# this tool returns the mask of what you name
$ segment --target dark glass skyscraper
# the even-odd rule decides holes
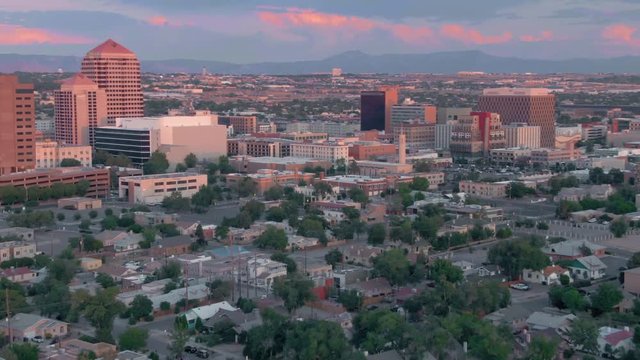
[[[386,114],[385,91],[363,91],[361,94],[361,131],[376,130],[380,131],[385,130],[385,116]]]

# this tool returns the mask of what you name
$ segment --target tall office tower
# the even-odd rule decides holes
[[[506,147],[510,148],[519,147],[533,149],[540,148],[540,126],[532,126],[522,123],[512,123],[504,126],[506,141]]]
[[[361,94],[361,120],[360,129],[361,131],[376,130],[380,131],[385,130],[385,92],[381,91],[363,91]]]
[[[107,97],[107,111],[108,123],[111,125],[115,124],[115,118],[143,117],[144,113],[144,107],[141,86],[140,64],[135,54],[113,40],[109,39],[87,53],[82,62],[81,72],[98,84],[99,88],[104,89]]]
[[[555,145],[555,97],[546,89],[525,89],[499,88],[495,89],[485,89],[479,100],[477,111],[499,113],[503,124],[507,125],[513,123],[526,123],[533,126],[540,126],[541,130],[541,147],[553,148]]]
[[[54,92],[55,110],[55,138],[59,143],[69,145],[94,145],[94,132],[96,127],[107,125],[107,97],[104,89],[100,89],[96,83],[83,74],[79,73],[64,81],[61,86],[60,90]]]
[[[391,113],[392,125],[397,126],[397,123],[402,122],[407,122],[417,120],[424,123],[431,124],[436,124],[437,109],[434,105],[416,104],[412,104],[410,105],[393,105],[391,108]]]
[[[383,91],[385,95],[385,116],[384,129],[387,135],[393,132],[392,125],[392,119],[391,115],[392,107],[398,104],[398,86],[382,86],[379,91]]]
[[[472,112],[470,115],[458,117],[458,123],[453,126],[449,148],[451,152],[457,155],[468,157],[487,156],[491,149],[503,148],[505,145],[505,134],[498,114],[483,112]]]
[[[33,84],[20,84],[16,75],[0,75],[0,175],[8,174],[35,168],[35,109]]]

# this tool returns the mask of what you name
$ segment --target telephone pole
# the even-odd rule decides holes
[[[6,315],[7,327],[9,338],[9,342],[11,345],[13,341],[12,334],[11,322],[10,307],[10,303],[8,291],[8,288],[5,288],[5,295]]]

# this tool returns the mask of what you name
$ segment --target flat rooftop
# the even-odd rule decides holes
[[[151,175],[133,176],[122,177],[121,179],[134,180],[138,180],[159,179],[164,179],[181,178],[188,177],[207,176],[204,174],[193,173],[187,172],[183,172],[179,173],[156,174]]]

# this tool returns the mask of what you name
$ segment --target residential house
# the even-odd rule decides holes
[[[605,272],[607,267],[599,258],[593,255],[591,255],[575,259],[568,267],[574,279],[579,280],[594,280],[599,279],[605,276]]]
[[[509,327],[514,333],[519,332],[527,327],[526,319],[531,313],[531,309],[527,306],[520,304],[512,304],[511,306],[504,308],[498,310],[485,316],[484,320],[491,322],[494,326],[505,325]]]
[[[222,301],[217,303],[212,304],[193,308],[187,311],[184,315],[190,328],[194,328],[196,322],[199,318],[203,323],[211,318],[215,315],[221,310],[235,311],[239,310],[226,301]]]
[[[456,261],[451,264],[461,269],[463,272],[465,276],[476,272],[475,266],[473,263],[463,260],[459,260],[461,261]]]
[[[373,264],[372,260],[376,257],[384,252],[383,248],[374,247],[366,245],[356,244],[354,245],[350,245],[343,250],[344,262],[357,264],[361,264],[367,266],[372,266]]]
[[[116,241],[122,240],[127,238],[128,236],[127,232],[123,231],[111,230],[105,230],[97,234],[93,237],[97,240],[101,241],[104,247],[113,247]]]
[[[606,247],[586,241],[576,240],[568,240],[548,245],[542,248],[542,251],[554,261],[562,259],[576,259],[585,256],[593,255],[594,256],[600,257],[604,256]]]
[[[91,352],[95,354],[96,358],[111,359],[115,357],[117,353],[117,348],[115,345],[102,342],[92,343],[78,339],[69,339],[67,340],[61,341],[59,347],[64,350],[65,355],[70,355],[76,358],[83,353]]]
[[[491,277],[501,275],[501,270],[499,266],[491,264],[485,264],[487,265],[482,265],[477,268],[476,271],[477,275],[481,277]]]
[[[298,257],[295,259],[297,266],[298,272],[304,272],[308,278],[309,278],[314,282],[315,286],[326,286],[328,281],[333,282],[334,276],[332,266],[323,261],[320,261],[312,259],[306,259],[303,257]]]
[[[382,352],[376,354],[368,355],[367,355],[366,359],[369,360],[402,360],[403,358],[397,350],[390,350]]]
[[[287,274],[286,264],[269,259],[265,257],[256,257],[252,258],[248,258],[245,262],[245,267],[240,267],[236,270],[242,282],[250,285],[259,287],[270,291],[275,280],[280,277],[285,277]]]
[[[358,282],[364,281],[369,279],[371,275],[371,270],[363,267],[350,265],[346,264],[340,264],[333,270],[334,278],[334,286],[339,289],[342,288],[346,288],[351,285]]]
[[[189,221],[176,221],[175,224],[177,228],[181,235],[193,236],[194,235],[199,224],[199,222]]]
[[[535,311],[525,320],[529,330],[538,330],[540,331],[550,329],[561,332],[566,331],[570,328],[571,322],[577,318],[575,315],[571,314],[541,311]]]
[[[382,301],[393,294],[393,290],[391,286],[388,281],[384,278],[376,278],[364,281],[352,284],[346,288],[349,289],[356,290],[363,298],[363,304],[368,305],[378,303]]]
[[[606,326],[599,328],[599,334],[597,340],[599,350],[601,357],[611,358],[611,355],[615,353],[623,353],[634,348],[633,339],[633,333],[628,328],[618,329]]]
[[[223,322],[229,322],[233,324],[233,329],[237,335],[247,332],[253,328],[262,325],[263,320],[259,309],[255,309],[249,313],[245,313],[241,310],[238,309],[234,310],[221,309],[211,317],[205,321],[203,325],[208,329],[213,330],[216,324]]]
[[[118,253],[136,250],[140,248],[140,242],[143,240],[141,236],[127,236],[126,238],[116,241],[113,246],[114,251]],[[138,233],[134,235],[139,235]]]
[[[147,360],[149,359],[147,355],[136,352],[130,350],[126,350],[118,353],[114,360]]]
[[[624,271],[624,282],[623,286],[625,291],[637,296],[640,295],[640,267],[637,267]]]
[[[154,257],[166,257],[179,255],[187,253],[191,251],[191,245],[195,240],[189,236],[183,235],[165,238],[160,242],[160,244],[150,248],[150,255]]]
[[[80,259],[80,267],[85,271],[94,271],[96,270],[102,266],[102,261],[103,260],[89,257],[83,257],[81,258]]]
[[[94,272],[99,273],[103,273],[112,277],[115,282],[121,282],[125,278],[139,274],[135,270],[127,268],[123,266],[112,264],[104,264]]]
[[[178,288],[180,289],[175,289],[166,294],[161,294],[150,296],[148,298],[152,301],[153,307],[156,310],[160,309],[160,305],[163,301],[169,303],[173,307],[177,303],[183,299],[187,298],[187,288]],[[209,288],[204,284],[196,284],[198,285],[188,286],[188,299],[201,301],[205,299],[209,296]]]
[[[7,337],[10,333],[14,341],[20,341],[24,339],[32,339],[37,336],[44,338],[47,337],[62,337],[68,334],[68,323],[43,317],[38,315],[23,313],[19,313],[14,315],[9,322],[4,321],[0,322],[0,329]],[[10,323],[10,328],[8,327]]]
[[[31,270],[27,267],[20,267],[16,268],[10,267],[12,268],[5,269],[0,272],[0,278],[4,278],[12,282],[18,283],[22,283],[31,281],[37,277],[37,273]]]
[[[298,235],[287,235],[288,243],[286,249],[289,250],[301,250],[313,248],[317,247],[321,244],[318,238],[306,237]]]
[[[571,283],[572,280],[570,271],[561,267],[562,266],[553,265],[552,266],[548,266],[541,270],[537,270],[525,269],[523,271],[522,277],[525,281],[539,284],[548,285],[560,284],[560,278],[562,275],[566,275]]]
[[[10,260],[16,258],[31,258],[35,257],[36,253],[36,244],[24,241],[8,241],[6,242],[0,242],[0,262]]]
[[[554,201],[558,202],[564,200],[577,202],[586,198],[591,198],[597,200],[605,200],[615,192],[612,186],[608,184],[604,184],[602,185],[593,185],[588,187],[568,188],[562,188],[558,194],[554,197]]]

